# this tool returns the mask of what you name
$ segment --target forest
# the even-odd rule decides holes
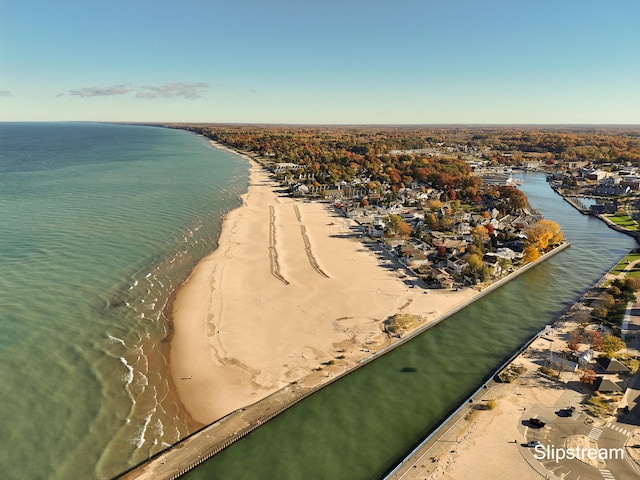
[[[278,161],[297,163],[327,174],[332,180],[352,176],[360,170],[365,170],[382,180],[397,184],[417,179],[423,182],[425,173],[430,174],[433,157],[437,156],[440,163],[447,165],[439,169],[444,173],[451,172],[455,177],[463,168],[457,160],[467,159],[471,155],[496,164],[516,165],[528,158],[540,159],[551,165],[572,161],[590,161],[596,164],[627,164],[640,167],[640,127],[583,127],[451,126],[426,127],[416,126],[314,126],[198,124],[171,126],[195,131],[232,147],[271,157]]]

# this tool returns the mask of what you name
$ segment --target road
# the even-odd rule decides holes
[[[535,405],[521,420],[521,428],[527,441],[537,440],[541,442],[543,447],[537,450],[522,446],[521,452],[529,464],[542,475],[565,480],[578,480],[603,478],[609,480],[628,480],[640,478],[640,468],[630,459],[625,445],[640,443],[640,433],[636,425],[625,424],[612,419],[608,421],[596,421],[580,411],[580,406],[573,417],[563,416],[560,407],[564,404],[557,404],[553,407]],[[602,460],[592,462],[575,459],[558,459],[557,451],[561,450],[566,452],[568,448],[594,448],[601,452]],[[530,417],[540,418],[548,424],[542,429],[531,428],[526,420]]]

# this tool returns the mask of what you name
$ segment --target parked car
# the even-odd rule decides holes
[[[545,422],[544,422],[539,419],[535,418],[531,418],[530,417],[529,422],[533,427],[538,428],[542,428],[545,426]]]
[[[527,442],[526,446],[529,447],[535,447],[543,444],[539,441],[537,440],[534,440]]]

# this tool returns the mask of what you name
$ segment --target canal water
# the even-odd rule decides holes
[[[551,321],[636,245],[634,239],[609,229],[597,219],[581,215],[548,187],[543,174],[527,173],[520,176],[524,181],[521,188],[534,206],[547,218],[560,224],[572,246],[411,341],[324,389],[295,406],[184,476],[188,479],[294,479],[369,480],[383,477],[396,463],[490,376],[491,372],[525,341]]]

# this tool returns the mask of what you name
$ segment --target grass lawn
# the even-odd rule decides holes
[[[620,211],[613,215],[608,215],[607,218],[619,226],[631,231],[638,231],[639,229],[638,224],[630,217],[624,212]]]
[[[625,256],[612,270],[612,274],[619,275],[626,268],[628,263],[632,263],[635,261],[640,260],[640,253],[633,253]],[[632,268],[633,269],[626,274],[633,277],[640,277],[640,263]]]

